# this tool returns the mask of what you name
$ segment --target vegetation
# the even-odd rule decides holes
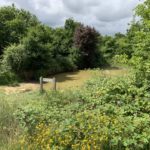
[[[24,10],[19,10],[14,6],[10,7],[0,7],[0,15],[3,19],[2,22],[5,27],[0,29],[0,33],[5,34],[0,37],[4,37],[0,40],[4,44],[0,46],[2,57],[1,61],[2,63],[1,68],[8,68],[8,71],[13,73],[20,78],[26,80],[36,79],[43,75],[49,75],[61,72],[70,71],[74,70],[79,69],[98,67],[103,64],[103,60],[99,61],[101,56],[97,48],[98,35],[97,31],[93,28],[89,27],[85,27],[81,24],[71,19],[66,20],[64,27],[60,28],[53,29],[47,26],[42,24],[37,18]],[[9,29],[9,33],[5,32]],[[92,62],[88,65],[87,62]],[[7,30],[3,29],[7,27]],[[15,28],[15,30],[12,29]],[[81,41],[81,43],[78,42]]]
[[[131,22],[130,27],[126,35],[118,33],[113,37],[106,36],[102,36],[93,28],[86,26],[71,19],[66,20],[64,27],[53,29],[42,24],[29,13],[23,10],[17,10],[14,6],[1,8],[0,11],[5,21],[12,11],[16,14],[13,19],[18,17],[18,13],[28,14],[29,18],[36,24],[29,23],[24,31],[26,32],[22,34],[16,32],[15,36],[19,37],[18,41],[12,41],[6,38],[3,47],[1,47],[1,68],[0,79],[9,83],[18,77],[25,80],[35,79],[41,75],[50,75],[56,73],[88,68],[101,67],[109,63],[116,63],[120,65],[125,65],[133,69],[127,76],[108,77],[96,75],[81,87],[75,90],[48,92],[41,94],[37,92],[21,93],[17,95],[7,96],[4,94],[0,94],[0,133],[1,140],[0,145],[3,149],[9,149],[13,148],[18,149],[44,150],[55,149],[68,150],[72,149],[87,150],[95,150],[99,149],[106,150],[150,150],[150,56],[150,18],[150,4],[149,0],[145,0],[145,2],[137,6],[135,10],[135,14],[138,18]],[[17,26],[21,27],[22,23],[17,23]],[[4,33],[3,29],[0,28],[0,33]],[[8,25],[4,27],[11,29]],[[6,80],[2,79],[5,75]],[[8,20],[8,24],[12,24]]]
[[[68,148],[73,149],[97,149],[99,146],[103,149],[149,149],[149,124],[150,126],[149,117],[149,109],[150,105],[149,101],[150,95],[146,86],[140,88],[136,86],[136,77],[131,75],[125,78],[119,77],[102,77],[96,76],[91,80],[88,81],[81,90],[69,91],[59,91],[55,93],[45,93],[41,95],[37,93],[20,94],[16,97],[12,98],[7,98],[8,103],[11,104],[15,100],[17,103],[17,110],[14,115],[11,112],[9,116],[16,117],[14,122],[19,121],[20,126],[23,133],[20,140],[20,146],[25,149],[61,149],[59,148],[66,149]],[[6,125],[5,123],[6,129],[10,129]],[[10,134],[13,134],[12,130]],[[14,106],[9,105],[13,108]],[[8,119],[7,117],[6,124]]]
[[[79,67],[80,69],[94,67],[98,67],[100,64],[100,54],[97,50],[98,36],[101,36],[97,33],[99,32],[96,32],[94,28],[93,29],[87,26],[88,27],[84,27],[83,25],[82,25],[78,26],[78,27],[75,32],[74,38],[74,42],[75,46],[79,51],[79,56],[80,56],[78,61]]]
[[[36,17],[37,16],[32,15],[28,12],[22,9],[21,10],[17,9],[13,4],[13,6],[1,7],[0,10],[0,21],[1,19],[0,28],[0,54],[2,54],[4,50],[4,48],[10,45],[11,44],[15,43],[19,43],[20,39],[25,36],[29,28],[32,27],[36,26],[39,23]]]

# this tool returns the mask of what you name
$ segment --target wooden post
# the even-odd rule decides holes
[[[40,77],[40,92],[43,92],[43,77]]]
[[[53,86],[52,87],[53,90],[56,91],[56,78],[54,77],[52,81]]]

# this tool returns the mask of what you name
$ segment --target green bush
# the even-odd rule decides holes
[[[112,60],[114,64],[119,65],[128,65],[129,58],[128,57],[126,54],[121,54],[123,55],[115,55]]]
[[[25,61],[27,57],[27,54],[26,54],[24,45],[20,45],[22,44],[18,45],[12,45],[6,49],[3,56],[2,65],[11,70],[15,72],[20,72],[18,71],[22,72],[23,71],[22,69],[26,62]]]
[[[148,150],[149,148],[150,137],[149,136],[150,131],[149,130],[150,121],[149,120],[149,116],[132,118],[133,117],[125,117],[114,115],[106,115],[98,111],[87,111],[76,115],[75,115],[73,119],[67,120],[61,123],[55,123],[48,126],[41,122],[36,128],[36,132],[32,136],[28,136],[22,140],[24,144],[28,144],[27,147],[33,149],[52,149],[50,148],[59,149],[75,149],[73,150],[80,149],[89,150],[93,149],[95,150],[100,149],[104,150],[111,149],[121,150],[128,149],[134,150],[135,149],[139,149]]]
[[[28,79],[32,79],[43,74],[43,75],[48,73],[49,66],[51,63],[52,57],[51,59],[51,54],[49,50],[49,43],[51,39],[50,38],[48,32],[50,32],[51,31],[46,29],[48,28],[41,26],[37,26],[37,27],[30,29],[27,36],[22,40],[22,44],[16,45],[12,45],[9,47],[7,47],[4,53],[3,57],[3,61],[2,61],[4,65],[9,66],[7,67],[11,69],[10,70],[18,75],[23,78]]]
[[[150,95],[147,86],[139,87],[136,84],[136,80],[134,75],[124,78],[114,78],[96,77],[86,83],[82,90],[64,92],[48,93],[44,93],[44,100],[33,104],[32,103],[22,108],[17,111],[17,117],[24,128],[26,132],[25,136],[22,140],[22,146],[27,146],[28,148],[39,149],[96,149],[100,148],[104,150],[110,149],[114,149],[118,150],[123,149],[133,149],[148,150],[150,145],[150,129],[149,131],[150,119],[150,101],[149,103]]]
[[[1,72],[0,75],[0,85],[17,85],[19,81],[15,74],[14,74],[10,72]]]
[[[18,84],[19,80],[19,78],[13,73],[5,66],[2,66],[0,63],[0,85],[14,85]]]

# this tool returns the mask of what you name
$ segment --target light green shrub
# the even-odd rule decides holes
[[[49,149],[90,149],[100,149],[104,150],[111,149],[121,150],[128,149],[134,150],[135,149],[144,150],[148,150],[150,145],[150,131],[149,127],[150,123],[150,117],[149,113],[150,107],[150,101],[149,103],[150,95],[147,86],[139,87],[136,84],[135,75],[130,76],[125,78],[113,78],[97,77],[87,82],[85,86],[80,90],[72,92],[58,92],[54,93],[46,94],[45,101],[39,102],[35,105],[28,105],[17,112],[18,118],[27,130],[25,135],[21,141],[23,147],[27,147],[29,149],[42,149],[40,150]]]

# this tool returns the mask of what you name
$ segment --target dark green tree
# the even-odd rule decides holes
[[[57,60],[57,63],[59,67],[59,72],[67,71],[71,71],[77,68],[76,63],[76,57],[75,59],[76,53],[76,49],[73,48],[73,39],[75,30],[77,27],[79,23],[76,22],[72,19],[67,19],[65,23],[64,28],[56,28],[53,33],[53,40],[51,44],[52,45],[51,49],[54,53],[54,59]]]
[[[100,48],[105,59],[108,61],[111,59],[112,59],[112,58],[115,54],[116,47],[115,43],[115,39],[113,37],[109,36],[104,36],[102,37],[102,41],[100,47]]]
[[[1,55],[3,51],[5,47],[6,47],[13,43],[19,43],[20,39],[24,37],[26,34],[29,28],[35,26],[39,23],[36,17],[36,16],[30,14],[29,12],[22,9],[18,9],[13,5],[14,6],[10,6],[2,7],[0,9],[0,53]]]
[[[4,52],[3,59],[3,64],[10,68],[11,71],[14,72],[21,77],[27,79],[33,79],[40,76],[41,74],[44,75],[48,74],[50,71],[49,69],[51,64],[53,64],[53,59],[52,61],[53,54],[54,53],[50,51],[51,47],[50,43],[51,43],[52,40],[51,35],[52,30],[49,28],[45,26],[40,25],[33,28],[30,28],[28,33],[26,37],[25,37],[21,40],[21,44],[18,45],[14,44],[9,47],[8,46]]]

